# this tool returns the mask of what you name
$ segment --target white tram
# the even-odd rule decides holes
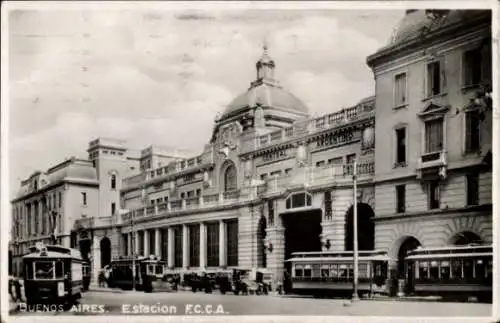
[[[477,245],[473,244],[464,246],[454,246],[435,248],[418,248],[410,252],[406,258],[407,265],[406,266],[407,270],[406,275],[409,291],[421,295],[437,295],[446,298],[461,299],[465,299],[471,296],[477,297],[479,301],[491,302],[492,298],[492,280],[493,260],[492,253],[493,249],[491,245]]]
[[[300,252],[292,253],[292,258],[288,260],[291,264],[292,271],[291,276],[293,293],[314,295],[337,294],[353,293],[353,252],[345,251],[347,252]],[[387,276],[388,263],[389,259],[385,251],[358,251],[358,289],[359,293],[372,293],[385,290],[385,283]]]

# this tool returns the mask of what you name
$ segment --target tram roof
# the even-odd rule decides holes
[[[30,253],[24,256],[23,259],[46,258],[66,258],[82,260],[82,257],[80,251],[76,249],[68,248],[58,245],[36,245],[31,247],[30,248]]]
[[[434,256],[442,254],[448,256],[456,254],[458,256],[462,256],[465,254],[470,254],[487,253],[491,254],[493,250],[492,244],[486,244],[482,245],[476,244],[469,244],[471,245],[459,246],[449,246],[428,248],[424,248],[420,247],[414,250],[408,252],[409,256],[421,255]]]
[[[338,258],[345,259],[343,258],[353,257],[353,251],[317,251],[315,252],[296,252],[292,253],[292,258]],[[386,256],[387,252],[383,250],[371,250],[367,251],[363,250],[364,251],[358,251],[358,256],[361,257]]]
[[[288,259],[287,262],[308,263],[339,263],[352,262],[354,257],[352,256],[334,257],[296,257]],[[363,256],[358,256],[358,261],[388,261],[392,259],[389,256],[385,255],[373,255]]]

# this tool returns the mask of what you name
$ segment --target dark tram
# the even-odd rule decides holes
[[[108,287],[115,287],[127,290],[132,290],[134,275],[133,265],[135,260],[135,289],[141,291],[148,292],[170,290],[173,283],[172,279],[167,273],[167,263],[154,256],[148,257],[124,257],[120,257],[111,262],[111,271],[108,282]]]
[[[55,304],[74,305],[80,298],[84,287],[83,280],[83,268],[84,262],[79,251],[74,249],[66,248],[62,246],[37,244],[36,246],[30,248],[30,253],[23,257],[23,270],[25,294],[27,305],[42,304]]]
[[[491,245],[473,245],[444,247],[438,248],[418,248],[410,252],[406,258],[406,264],[407,270],[406,275],[409,292],[418,295],[437,295],[447,299],[466,300],[471,296],[475,297],[482,302],[492,302],[492,296],[493,258],[492,253],[493,249]]]
[[[351,295],[353,286],[353,252],[345,251],[347,252],[300,252],[292,253],[292,258],[288,260],[291,264],[292,271],[291,276],[293,293],[315,295],[320,296]],[[358,289],[359,293],[367,293],[371,294],[383,290],[387,276],[388,264],[389,259],[385,251],[359,251],[358,262]]]

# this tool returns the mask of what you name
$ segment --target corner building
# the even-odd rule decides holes
[[[374,193],[372,180],[374,169],[374,124],[375,110],[373,97],[363,99],[355,106],[317,118],[310,118],[307,107],[297,98],[282,88],[274,76],[275,64],[266,49],[256,65],[256,79],[245,92],[234,99],[215,122],[212,136],[202,153],[191,158],[183,158],[124,179],[121,194],[122,214],[117,216],[116,225],[120,227],[120,255],[156,255],[167,261],[171,271],[181,273],[230,267],[266,268],[275,274],[276,279],[282,279],[285,268],[285,260],[295,251],[343,250],[352,247],[352,221],[345,220],[351,218],[353,195],[352,166],[355,158],[359,165],[360,235],[362,239],[361,248],[374,249]]]
[[[404,272],[404,265],[402,260],[408,251],[418,246],[433,247],[474,243],[492,243],[492,157],[491,153],[492,131],[492,111],[484,108],[484,102],[478,99],[492,83],[491,11],[408,10],[397,27],[389,44],[366,59],[374,73],[376,81],[376,122],[375,130],[377,145],[375,153],[375,248],[387,250],[394,261],[391,266],[393,275],[402,276]]]

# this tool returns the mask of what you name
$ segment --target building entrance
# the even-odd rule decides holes
[[[320,236],[322,232],[321,222],[322,214],[322,210],[318,209],[316,210],[311,210],[294,213],[289,213],[282,216],[283,225],[285,230],[285,260],[290,259],[293,252],[300,252],[321,251],[321,240]],[[287,261],[285,264],[285,269],[291,274],[291,269],[290,265]]]

